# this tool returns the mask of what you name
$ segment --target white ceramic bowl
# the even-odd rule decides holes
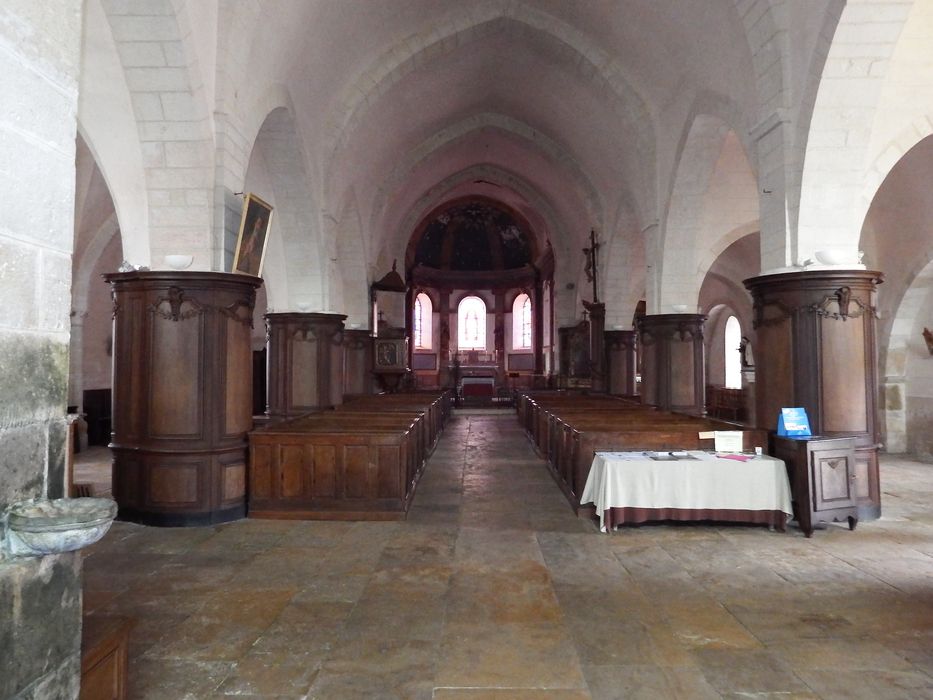
[[[814,256],[817,261],[821,264],[828,265],[842,265],[852,261],[846,251],[839,249],[827,249],[823,250],[815,251]]]
[[[170,269],[181,270],[185,269],[191,265],[193,261],[193,255],[168,254],[164,258],[165,263]]]

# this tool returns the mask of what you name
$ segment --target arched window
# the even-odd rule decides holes
[[[417,349],[431,349],[432,345],[432,335],[433,331],[432,324],[432,304],[429,296],[422,292],[417,295],[415,300],[413,312],[413,335],[414,347]]]
[[[532,316],[531,301],[528,294],[522,293],[517,296],[513,304],[512,315],[512,335],[513,349],[532,349]]]
[[[458,307],[458,349],[463,350],[479,349],[486,350],[486,306],[481,298],[474,296],[468,296],[461,301]]]
[[[740,346],[742,338],[741,326],[736,316],[731,316],[726,320],[725,329],[724,347],[725,357],[725,388],[738,389],[742,387],[741,368],[741,355]]]

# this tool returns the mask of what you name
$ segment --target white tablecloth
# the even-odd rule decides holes
[[[605,513],[610,508],[634,508],[653,509],[779,511],[792,516],[790,484],[784,462],[773,457],[759,456],[744,462],[700,452],[693,451],[685,453],[695,458],[672,461],[657,461],[642,453],[620,453],[596,452],[580,503],[594,503],[600,519],[600,527],[605,530]]]

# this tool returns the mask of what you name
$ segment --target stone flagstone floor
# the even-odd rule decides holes
[[[521,432],[514,414],[455,414],[429,463],[406,522],[394,523],[289,522],[250,520],[206,528],[156,529],[121,522],[86,554],[85,611],[135,617],[130,650],[130,698],[435,698],[439,700],[574,700],[586,698],[787,698],[933,699],[933,465],[885,457],[882,474],[884,519],[860,524],[854,533],[835,525],[807,540],[795,528],[782,535],[759,527],[649,525],[604,535],[593,524],[576,518]]]

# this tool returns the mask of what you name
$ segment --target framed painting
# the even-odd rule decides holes
[[[244,202],[239,231],[236,244],[232,272],[260,277],[262,269],[273,209],[274,208],[252,193],[247,193]]]
[[[403,370],[407,369],[407,339],[384,339],[378,338],[373,340],[375,346],[374,359],[375,371],[399,370]]]

